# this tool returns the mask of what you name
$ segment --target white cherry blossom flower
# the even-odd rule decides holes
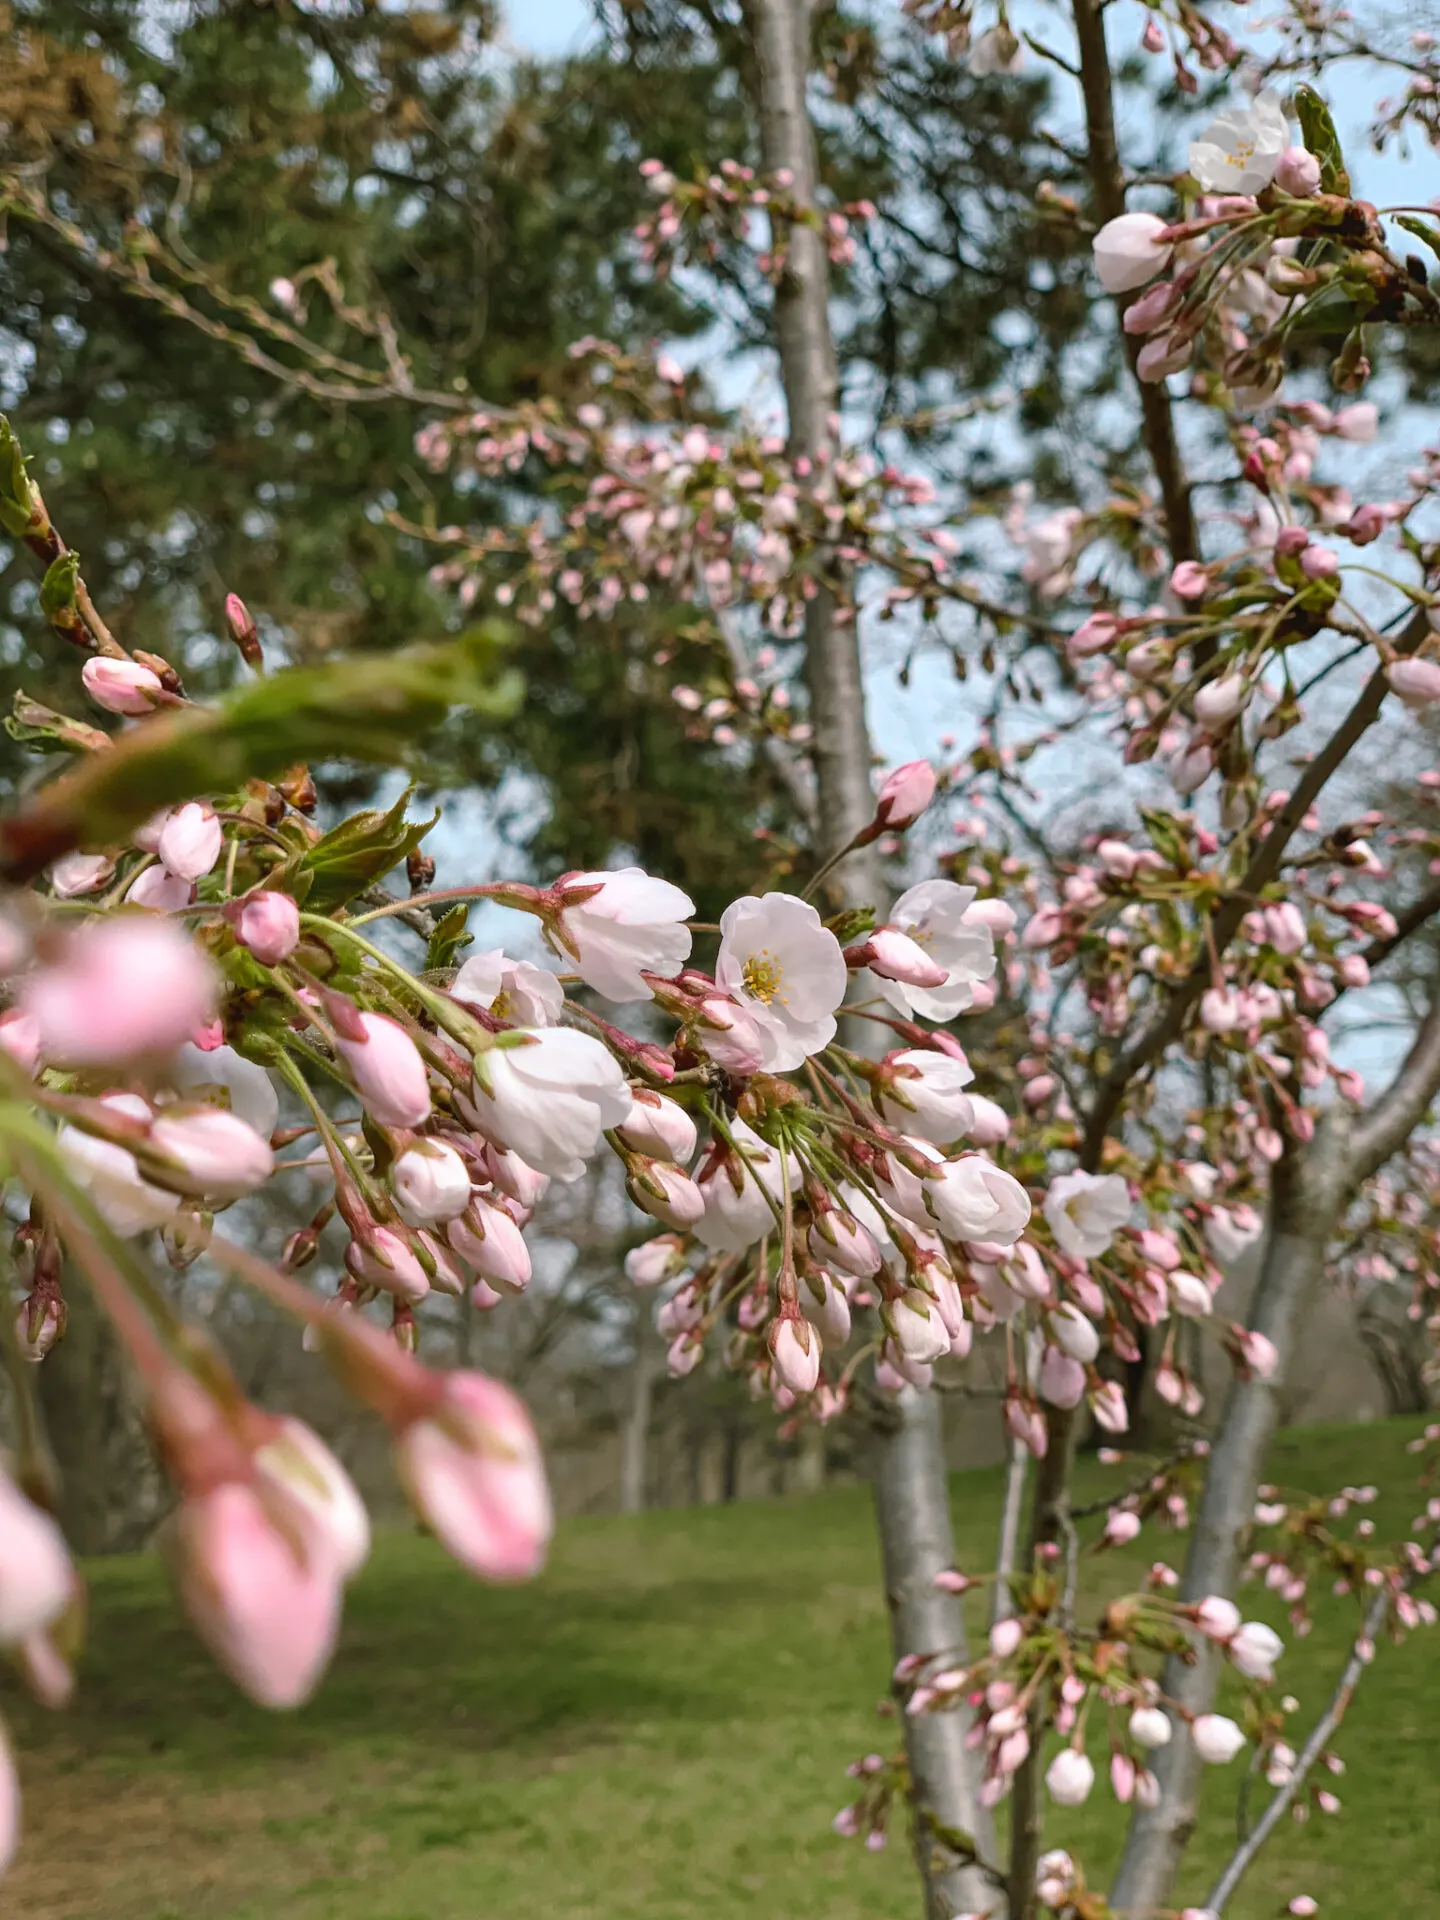
[[[902,1014],[941,1023],[949,1021],[972,1005],[974,984],[991,979],[996,967],[993,931],[977,919],[966,918],[975,902],[975,890],[940,878],[919,883],[902,894],[890,913],[888,923],[906,935],[947,973],[944,985],[922,989],[891,979],[879,979],[880,992]]]
[[[1087,1259],[1100,1257],[1109,1250],[1116,1233],[1130,1220],[1131,1204],[1127,1182],[1117,1174],[1098,1176],[1077,1170],[1058,1176],[1050,1185],[1042,1210],[1061,1250],[1075,1258]]]
[[[721,941],[716,967],[717,983],[748,1009],[761,1030],[766,1071],[783,1072],[799,1067],[807,1057],[827,1046],[836,1032],[836,1012],[845,997],[848,973],[841,946],[812,906],[789,894],[773,892],[761,897],[745,896],[728,906],[720,919]]]
[[[564,1003],[564,988],[554,972],[523,960],[514,960],[499,949],[471,956],[461,965],[449,990],[453,998],[493,1014],[496,1018],[527,1027],[545,1027],[559,1025]]]
[[[1267,88],[1250,103],[1225,109],[1188,148],[1188,170],[1206,193],[1256,195],[1270,184],[1290,140],[1285,113],[1277,95]]]
[[[519,1155],[530,1167],[565,1182],[580,1177],[585,1161],[598,1149],[604,1130],[622,1125],[631,1108],[631,1094],[616,1059],[597,1039],[569,1028],[555,1027],[526,1031],[522,1045],[498,1045],[477,1056],[472,1098],[477,1124],[498,1145]]]
[[[610,872],[569,873],[556,887],[561,902],[559,927],[562,949],[570,953],[584,982],[606,998],[619,1004],[652,999],[651,990],[643,978],[643,970],[672,977],[690,956],[691,934],[685,922],[695,911],[694,903],[680,888],[633,867]]]

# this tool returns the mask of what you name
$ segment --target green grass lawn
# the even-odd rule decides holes
[[[848,1796],[845,1763],[888,1739],[873,1715],[889,1669],[867,1494],[847,1487],[816,1499],[569,1523],[542,1580],[520,1591],[477,1588],[428,1541],[399,1533],[383,1538],[350,1599],[345,1640],[320,1696],[297,1716],[268,1716],[241,1701],[188,1635],[150,1558],[113,1561],[94,1568],[91,1645],[76,1705],[53,1717],[6,1693],[26,1791],[26,1843],[0,1910],[30,1920],[708,1920],[913,1920],[918,1908],[903,1846],[875,1856],[830,1835],[829,1818]],[[1423,1633],[1380,1653],[1339,1740],[1349,1765],[1342,1814],[1285,1832],[1229,1910],[1239,1920],[1274,1914],[1292,1893],[1310,1890],[1336,1920],[1383,1920],[1440,1913],[1440,1641]],[[1402,1442],[1414,1426],[1313,1430],[1284,1437],[1272,1465],[1276,1478],[1322,1491],[1369,1479],[1397,1488],[1377,1517],[1402,1529],[1415,1506]],[[1288,1648],[1282,1677],[1307,1702],[1326,1693],[1353,1616],[1328,1602],[1313,1637]],[[981,1566],[990,1550],[999,1476],[956,1475],[954,1499],[962,1565]],[[1184,1891],[1198,1899],[1232,1829],[1239,1762],[1212,1787]],[[1113,1858],[1121,1827],[1106,1790],[1054,1824],[1057,1843],[1080,1843],[1101,1869]],[[1184,1545],[1147,1529],[1130,1570]],[[1086,1465],[1088,1492],[1125,1474]],[[1107,1585],[1125,1576],[1125,1562],[1107,1557]],[[1283,1624],[1257,1593],[1249,1610]]]

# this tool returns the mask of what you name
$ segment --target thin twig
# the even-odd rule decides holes
[[[1347,1711],[1357,1683],[1368,1662],[1366,1657],[1394,1598],[1390,1587],[1382,1587],[1365,1614],[1359,1635],[1329,1703],[1297,1757],[1287,1780],[1280,1786],[1258,1821],[1228,1862],[1205,1903],[1206,1910],[1218,1916],[1270,1836],[1295,1799],[1306,1778]]]

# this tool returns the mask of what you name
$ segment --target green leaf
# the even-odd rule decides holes
[[[70,626],[77,620],[76,591],[79,574],[79,555],[73,551],[66,551],[57,556],[48,567],[41,584],[40,593],[41,608],[48,620],[57,625]]]
[[[1374,305],[1373,291],[1366,286],[1352,287],[1337,282],[1328,285],[1306,303],[1289,323],[1288,331],[1300,334],[1332,335],[1338,333],[1348,333],[1361,323]]]
[[[35,498],[29,479],[24,456],[5,416],[0,414],[0,524],[6,532],[16,537],[23,537],[35,527]]]
[[[454,965],[458,952],[465,946],[472,943],[473,937],[467,930],[469,907],[464,903],[455,903],[438,921],[429,942],[426,965],[428,972],[446,969]]]
[[[1396,214],[1392,216],[1398,225],[1422,241],[1436,256],[1440,258],[1440,229],[1433,224],[1414,215],[1404,214]]]
[[[873,931],[877,923],[876,910],[870,906],[861,906],[844,910],[825,921],[826,925],[843,947],[851,944]]]
[[[1351,185],[1338,134],[1327,104],[1313,88],[1302,83],[1296,90],[1294,104],[1307,148],[1321,164],[1321,191],[1350,198]]]
[[[350,759],[385,765],[403,763],[411,740],[435,728],[456,706],[500,717],[514,710],[521,691],[519,675],[501,664],[502,634],[491,626],[450,642],[282,672],[236,691],[215,706],[175,709],[147,720],[46,788],[25,811],[0,823],[0,879],[24,881],[79,844],[113,844],[161,807],[202,795],[235,790],[251,777],[270,777],[303,760]]]
[[[301,859],[300,870],[311,877],[306,903],[308,910],[324,912],[347,901],[386,874],[418,846],[440,817],[438,812],[427,821],[406,822],[405,815],[410,797],[408,789],[388,811],[365,810],[349,819],[323,837]]]
[[[4,721],[5,730],[17,743],[42,752],[61,752],[69,754],[109,749],[110,737],[101,730],[48,708],[18,689],[14,697],[12,713]]]

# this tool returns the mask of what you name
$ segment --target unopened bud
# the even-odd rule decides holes
[[[263,653],[255,623],[244,601],[237,594],[229,593],[225,601],[225,619],[230,636],[247,665],[258,673],[263,671]]]

